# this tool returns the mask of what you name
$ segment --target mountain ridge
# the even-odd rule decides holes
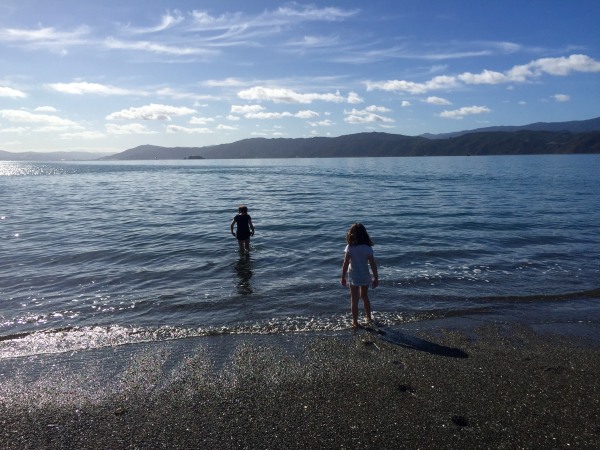
[[[365,132],[332,137],[282,138],[269,138],[255,137],[224,144],[189,147],[168,147],[146,144],[131,148],[119,153],[102,155],[89,152],[28,152],[14,153],[0,150],[0,161],[31,161],[150,160],[183,159],[191,157],[216,159],[281,158],[351,157],[380,156],[444,156],[522,154],[591,153],[600,153],[600,117],[587,120],[562,122],[538,122],[527,125],[489,127],[466,131],[433,135],[409,136],[379,132]]]
[[[478,132],[509,131],[567,131],[575,133],[594,131],[600,130],[600,117],[586,120],[559,122],[538,122],[520,126],[493,126],[447,133],[434,134],[428,133],[420,135],[429,139],[443,139],[461,136],[467,134]]]
[[[431,139],[375,132],[354,134],[337,137],[289,138],[248,138],[228,144],[222,144],[203,147],[163,147],[151,145],[142,145],[102,159],[107,160],[182,159],[193,157],[209,159],[299,158],[338,157],[377,157],[452,156],[552,154],[600,153],[600,131],[580,133],[544,131],[528,131],[523,130],[512,132],[496,131],[473,133],[446,139]]]

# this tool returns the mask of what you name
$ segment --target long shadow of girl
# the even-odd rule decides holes
[[[433,342],[410,335],[385,327],[376,325],[365,327],[365,330],[376,335],[380,339],[386,342],[403,347],[426,352],[446,357],[461,358],[468,358],[468,354],[462,350],[437,344]]]

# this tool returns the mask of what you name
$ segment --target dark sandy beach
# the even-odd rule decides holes
[[[523,324],[488,324],[465,318],[427,324],[413,323],[400,328],[351,331],[325,335],[292,334],[265,336],[229,336],[200,338],[0,361],[0,449],[79,448],[159,448],[246,449],[343,448],[347,449],[430,448],[600,448],[600,329],[595,325],[575,324],[546,330]]]

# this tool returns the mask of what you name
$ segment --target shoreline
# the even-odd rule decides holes
[[[3,380],[0,390],[0,446],[4,448],[499,448],[597,448],[600,444],[600,333],[599,324],[566,323],[550,326],[498,318],[484,321],[466,316],[386,327],[334,333],[203,337],[0,361]]]

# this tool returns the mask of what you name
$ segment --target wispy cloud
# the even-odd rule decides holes
[[[175,10],[173,13],[169,12],[165,13],[161,18],[160,23],[154,26],[145,28],[143,27],[127,27],[126,30],[134,34],[148,34],[161,32],[171,28],[179,24],[184,21],[184,17],[179,11]]]
[[[21,47],[30,50],[47,50],[61,54],[67,54],[70,47],[90,44],[90,28],[86,26],[80,26],[71,31],[61,31],[57,30],[53,27],[42,27],[33,29],[3,28],[0,29],[0,41],[10,45]]]
[[[119,40],[113,37],[108,37],[104,42],[106,48],[120,50],[131,50],[177,56],[202,56],[215,55],[219,53],[218,50],[205,48],[186,46],[170,45],[149,41],[129,41]]]
[[[218,16],[211,15],[208,11],[202,10],[194,10],[191,14],[195,22],[195,29],[208,30],[229,30],[246,31],[256,28],[289,26],[311,21],[323,21],[328,22],[341,21],[349,18],[357,14],[360,11],[356,9],[350,10],[346,10],[341,8],[329,7],[322,8],[312,5],[304,5],[291,4],[274,10],[267,10],[260,14],[256,15],[249,15],[239,12],[223,14]]]
[[[72,31],[58,31],[53,27],[46,27],[34,29],[0,28],[0,41],[12,42],[51,43],[71,44],[76,43],[81,43],[83,37],[89,35],[90,31],[89,27],[81,26]]]

